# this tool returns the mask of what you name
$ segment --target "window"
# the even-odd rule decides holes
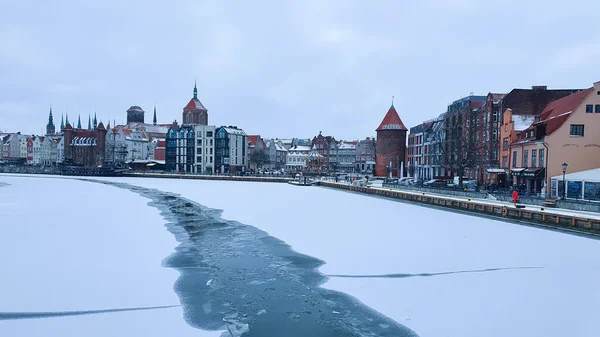
[[[497,140],[497,131],[495,128],[493,131],[493,138],[492,136],[493,140]]]
[[[545,166],[544,157],[544,149],[540,149],[539,152],[539,166],[537,167],[543,167]]]
[[[210,139],[210,146],[213,146],[213,141],[214,140]]]
[[[213,131],[207,131],[206,133],[206,137],[213,137]]]
[[[507,168],[508,166],[508,158],[507,156],[503,156],[502,159],[502,168]]]
[[[600,104],[596,104],[598,105],[595,105],[595,113],[600,113]]]
[[[527,167],[528,161],[528,150],[523,150],[523,166],[526,167]]]
[[[508,124],[505,124],[505,132],[508,132]]]
[[[575,124],[571,124],[570,127],[570,136],[584,136],[584,125]]]
[[[496,112],[497,111],[493,112],[493,122],[497,122],[498,117],[498,113]]]
[[[531,167],[537,167],[537,150],[531,150]]]
[[[197,146],[202,146],[202,139],[198,139],[197,142]]]
[[[214,149],[210,148],[210,152],[209,152],[211,156],[213,154],[213,150]]]
[[[584,112],[588,113],[592,113],[593,111],[594,106],[590,104],[588,105],[586,105],[586,111]]]
[[[507,137],[503,139],[503,149],[504,151],[508,150],[508,139]]]

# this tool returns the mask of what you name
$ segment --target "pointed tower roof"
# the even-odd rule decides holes
[[[88,130],[91,130],[92,129],[91,122],[91,117],[89,114],[88,119]]]
[[[157,123],[156,107],[156,102],[154,105],[154,112],[153,121],[153,125],[156,125]]]
[[[199,100],[197,97],[197,89],[196,82],[195,82],[193,94],[193,97],[189,102],[184,108],[184,110],[200,110],[207,111],[207,110]]]
[[[52,108],[50,105],[49,117],[48,122],[48,126],[50,126],[54,127],[53,116],[52,112]]]
[[[64,116],[65,115],[61,114],[61,127],[60,125],[61,130],[64,129],[65,125],[64,120]]]
[[[94,114],[93,125],[94,130],[98,125],[97,117],[96,115],[96,111]]]
[[[67,112],[66,117],[65,126],[70,124],[69,121],[68,117],[68,113]]]
[[[81,125],[80,114],[78,117],[78,121],[77,128],[80,129],[81,129]]]
[[[384,118],[379,126],[375,131],[389,130],[393,130],[408,131],[408,130],[403,123],[398,114],[393,104],[392,104]]]

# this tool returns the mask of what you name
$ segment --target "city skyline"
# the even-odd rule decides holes
[[[180,122],[181,111],[192,95],[194,78],[198,84],[198,97],[208,110],[213,125],[237,125],[249,133],[275,137],[313,137],[320,131],[340,139],[360,139],[373,136],[394,95],[394,104],[407,128],[438,116],[453,101],[470,94],[485,95],[489,92],[508,93],[511,89],[545,85],[550,89],[585,87],[590,83],[590,70],[600,65],[600,41],[593,35],[580,33],[593,31],[598,4],[591,1],[580,1],[575,4],[550,4],[534,1],[526,3],[508,1],[497,6],[465,0],[450,4],[443,1],[426,1],[410,4],[384,3],[359,5],[340,1],[289,3],[274,2],[260,8],[247,4],[230,5],[212,1],[140,6],[138,2],[91,4],[65,2],[53,5],[16,3],[1,13],[0,40],[5,47],[0,52],[0,70],[4,75],[0,80],[0,127],[3,131],[39,134],[44,129],[51,104],[56,122],[68,107],[69,119],[96,113],[99,120],[121,123],[131,105],[139,105],[150,115],[156,101],[159,123]]]

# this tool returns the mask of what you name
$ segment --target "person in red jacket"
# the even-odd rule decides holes
[[[515,208],[517,206],[517,202],[519,198],[519,194],[517,190],[515,188],[512,193],[512,197],[514,204]]]

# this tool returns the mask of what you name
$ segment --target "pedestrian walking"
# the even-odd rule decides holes
[[[514,203],[514,206],[517,207],[517,202],[519,198],[519,194],[517,190],[515,190],[517,189],[513,190],[512,194],[512,198]]]

